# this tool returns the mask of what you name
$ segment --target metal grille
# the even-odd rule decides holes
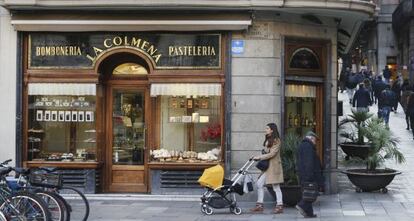
[[[200,186],[198,182],[197,182],[202,173],[202,171],[167,171],[163,170],[160,177],[161,179],[161,188],[200,188]]]

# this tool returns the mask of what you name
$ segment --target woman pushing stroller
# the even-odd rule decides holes
[[[269,164],[267,169],[261,173],[256,183],[257,187],[258,197],[257,202],[255,207],[249,211],[257,213],[265,211],[264,210],[263,202],[264,198],[264,185],[271,185],[273,189],[276,194],[276,204],[273,210],[274,213],[277,214],[283,213],[283,203],[282,194],[281,190],[280,185],[284,181],[283,176],[283,169],[280,155],[281,141],[279,133],[277,127],[277,125],[273,123],[266,124],[265,133],[265,139],[263,143],[264,149],[261,155],[254,156],[253,159],[257,161],[262,160],[268,160]]]

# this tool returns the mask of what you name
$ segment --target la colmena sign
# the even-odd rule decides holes
[[[141,52],[151,59],[155,65],[155,69],[217,69],[221,68],[221,34],[162,34],[140,33],[128,33],[31,33],[29,36],[29,68],[38,69],[48,68],[85,69],[93,68],[96,60],[106,52],[112,50],[119,48],[130,48]]]

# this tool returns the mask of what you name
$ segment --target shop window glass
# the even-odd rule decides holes
[[[285,110],[286,117],[285,115],[286,123],[285,121],[286,132],[294,133],[301,137],[308,131],[311,130],[316,131],[316,126],[317,122],[316,117],[316,86],[287,84],[285,88],[285,104],[286,112]]]
[[[205,162],[216,162],[221,160],[222,125],[221,124],[221,96],[157,96],[157,102],[160,102],[160,138],[159,147],[151,151],[151,158],[153,161],[170,162],[186,162],[190,163]]]
[[[28,108],[28,127],[27,136],[28,152],[27,157],[29,161],[45,160],[50,161],[76,162],[87,161],[96,161],[96,96],[92,95],[47,95],[36,92],[49,90],[51,94],[59,94],[59,85],[53,89],[49,87],[31,89],[36,93],[31,95],[29,87]],[[72,87],[73,91],[80,92]]]
[[[148,74],[148,72],[146,68],[140,65],[133,63],[125,63],[116,67],[113,71],[113,75],[144,75]]]

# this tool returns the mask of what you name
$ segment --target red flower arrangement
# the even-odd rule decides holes
[[[201,130],[201,138],[203,141],[207,141],[208,139],[212,139],[220,138],[221,136],[221,125],[217,123],[213,124],[209,124],[206,128]]]

